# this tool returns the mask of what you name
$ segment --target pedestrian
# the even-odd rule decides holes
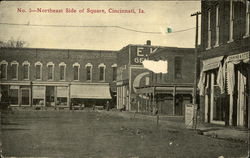
[[[106,106],[107,111],[109,111],[110,105],[109,101],[107,101]]]

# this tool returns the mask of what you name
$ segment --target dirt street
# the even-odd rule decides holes
[[[247,155],[248,144],[241,142],[236,142],[228,140],[223,140],[200,135],[190,130],[177,129],[161,126],[157,130],[155,122],[137,119],[127,119],[104,114],[103,113],[82,111],[78,112],[62,111],[28,111],[26,112],[16,111],[11,114],[2,114],[2,133],[3,155],[7,157],[13,156],[24,157],[38,156],[43,157],[64,158],[97,157],[114,158],[118,157],[125,158],[148,158],[185,157],[189,158],[200,157],[216,158],[220,156],[229,157],[238,157]]]

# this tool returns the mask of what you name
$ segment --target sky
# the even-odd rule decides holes
[[[195,36],[195,17],[189,16],[195,12],[200,11],[200,1],[113,1],[32,1],[5,1],[0,3],[0,41],[6,41],[11,39],[18,40],[22,40],[28,43],[27,47],[40,48],[78,49],[113,50],[119,50],[123,47],[129,44],[145,44],[147,40],[151,40],[151,45],[194,48]],[[29,12],[30,9],[35,10],[38,8],[47,9],[62,9],[64,13],[45,13]],[[125,9],[127,10],[134,9],[136,13],[108,13],[109,8],[116,9]],[[103,9],[107,13],[100,13],[92,14],[86,12],[88,8],[92,10]],[[66,8],[72,8],[76,10],[76,13],[65,13]],[[172,28],[172,33],[165,33],[168,28]],[[26,12],[18,12],[18,8],[26,10]],[[144,13],[138,13],[138,9],[144,10]],[[84,8],[84,13],[78,12]],[[10,24],[23,24],[21,25],[8,25]],[[141,32],[132,31],[128,29],[136,30]],[[57,27],[51,27],[51,25],[57,25]],[[68,27],[70,26],[78,26],[76,27]],[[119,26],[117,27],[109,27],[111,26]]]

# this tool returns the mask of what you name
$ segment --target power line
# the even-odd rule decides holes
[[[68,27],[77,28],[75,27],[82,28],[116,28],[129,31],[141,33],[154,34],[162,34],[162,32],[154,32],[144,31],[128,28],[120,26],[112,25],[108,26],[104,25],[103,26],[99,25],[52,25],[36,24],[32,24],[28,23],[26,24],[10,23],[0,23],[0,25],[6,25],[23,26],[27,26],[44,27],[59,27],[64,28]],[[196,28],[194,27],[190,28],[184,29],[182,30],[178,30],[167,34],[169,34],[183,32],[188,31]]]

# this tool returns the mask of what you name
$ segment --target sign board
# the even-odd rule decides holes
[[[32,92],[33,98],[38,99],[44,99],[45,97],[45,86],[33,86],[33,91],[32,89],[33,94]]]
[[[130,61],[132,65],[142,65],[142,62],[147,58],[149,54],[156,52],[159,48],[158,47],[148,46],[131,46],[131,58],[130,56],[131,61]]]
[[[186,104],[185,107],[185,124],[186,128],[194,128],[195,125],[196,127],[196,118],[197,104]]]

